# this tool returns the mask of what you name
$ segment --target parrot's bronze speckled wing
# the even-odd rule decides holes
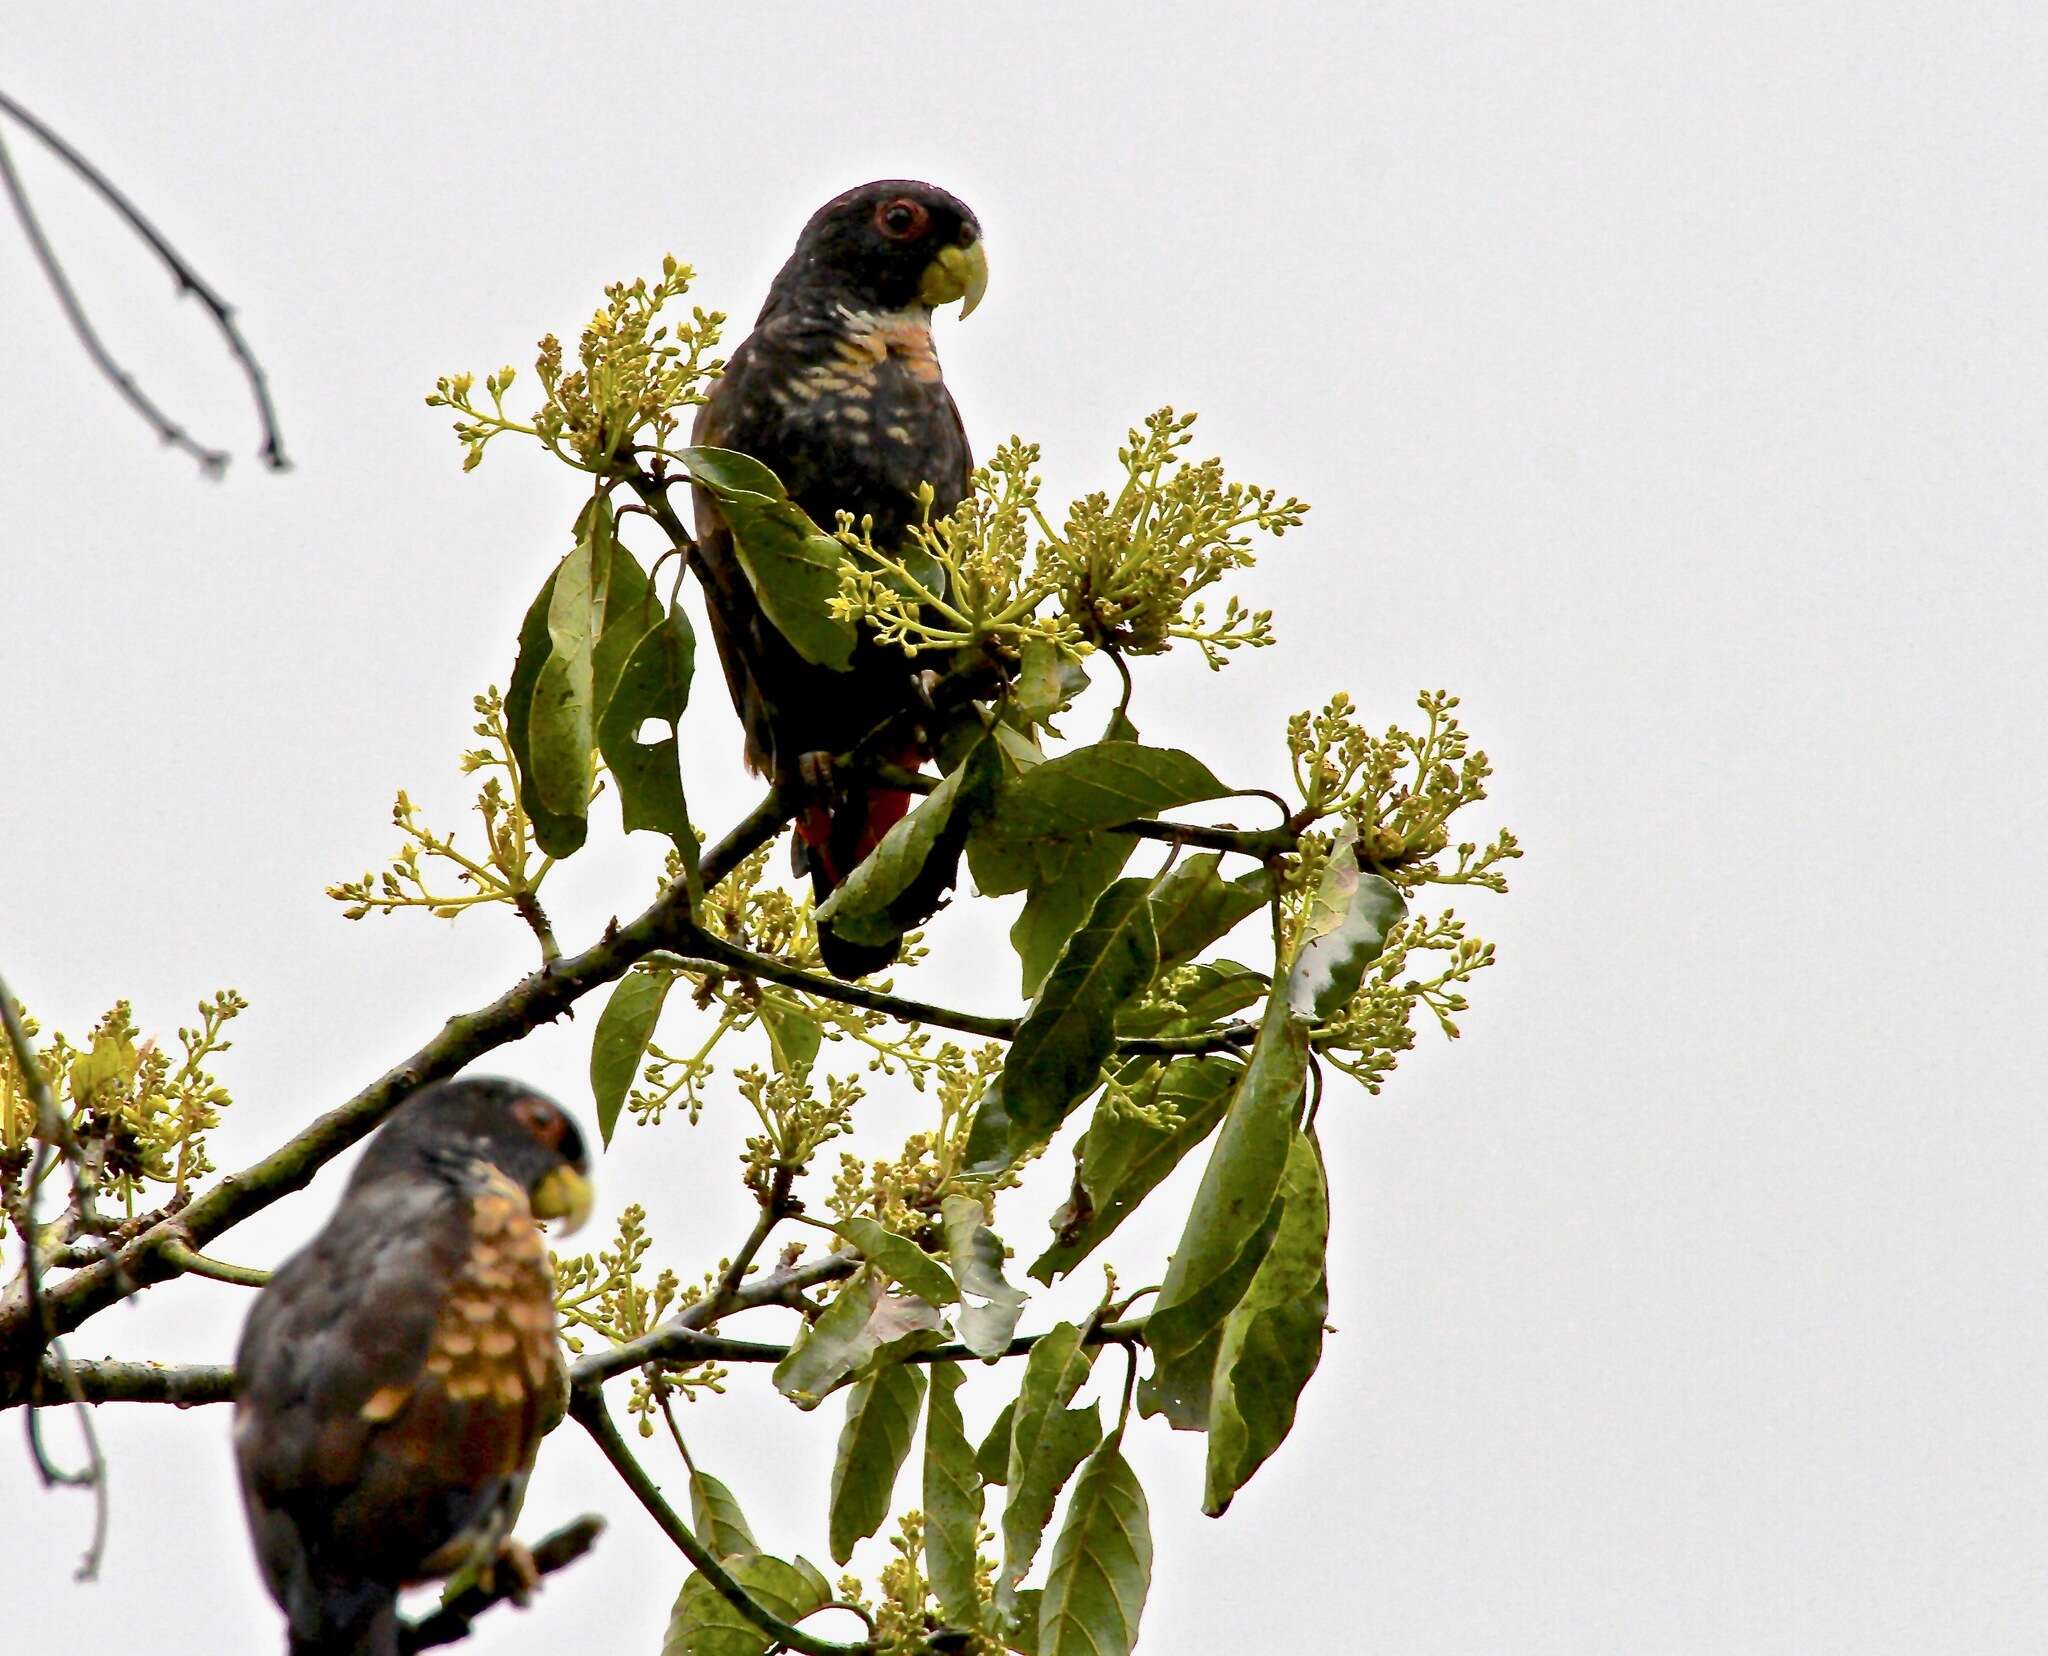
[[[562,1379],[545,1251],[524,1192],[494,1168],[481,1167],[461,1185],[430,1174],[380,1180],[350,1194],[322,1236],[280,1270],[251,1317],[239,1357],[237,1444],[260,1561],[293,1626],[295,1650],[376,1650],[376,1642],[333,1641],[361,1619],[388,1619],[391,1587],[448,1572],[503,1540]]]

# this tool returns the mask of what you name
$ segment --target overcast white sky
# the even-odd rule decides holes
[[[1164,400],[1203,411],[1201,448],[1317,507],[1240,590],[1277,610],[1283,645],[1215,677],[1178,655],[1147,678],[1138,721],[1249,783],[1278,775],[1284,715],[1345,687],[1383,724],[1425,684],[1453,686],[1500,775],[1489,813],[1527,844],[1512,896],[1465,905],[1502,951],[1455,1048],[1428,1038],[1379,1100],[1340,1086],[1321,1113],[1335,1196],[1332,1337],[1293,1438],[1220,1523],[1199,1517],[1200,1444],[1149,1423],[1135,1435],[1158,1539],[1148,1650],[1570,1653],[2035,1651],[2048,1613],[2041,1085],[2042,696],[2048,16],[2015,5],[757,7],[15,8],[0,81],[101,163],[244,309],[299,469],[202,484],[89,371],[13,227],[0,223],[0,709],[0,967],[45,1022],[78,1032],[119,995],[165,1036],[220,984],[253,1001],[220,1074],[242,1099],[215,1155],[242,1163],[523,971],[530,942],[509,916],[343,922],[321,887],[384,861],[394,788],[456,824],[472,692],[507,675],[519,615],[565,539],[574,479],[506,447],[474,476],[422,396],[439,372],[530,362],[535,337],[578,327],[603,281],[682,255],[743,323],[810,209],[870,176],[927,176],[978,208],[994,268],[986,307],[939,345],[979,449],[1014,429],[1043,441],[1055,499],[1099,484],[1125,425]],[[254,1575],[230,1472],[227,1411],[100,1410],[115,1487],[105,1580],[69,1586],[90,1514],[0,1451],[0,1585],[13,1647],[140,1642],[167,1656],[267,1647],[280,1626]],[[526,1511],[532,1532],[595,1505],[615,1529],[527,1615],[494,1615],[478,1650],[654,1652],[682,1566],[572,1429],[550,1441]],[[202,436],[254,451],[247,405],[202,319],[15,129],[5,133],[116,347]],[[798,1418],[751,1372],[685,1424],[771,1546],[824,1558],[823,1500],[837,1418]],[[647,1201],[663,1251],[687,1271],[713,1263],[745,1226],[733,1114],[696,1128],[625,1134],[600,1169],[601,1209]],[[222,1360],[245,1294],[190,1282],[92,1324],[73,1349]],[[610,835],[560,874],[551,907],[572,947],[646,899],[659,848]],[[693,808],[716,829],[749,801],[714,672],[688,737]],[[493,1059],[585,1109],[590,1014]],[[333,1174],[219,1251],[272,1264],[333,1202]],[[981,1007],[1012,1004],[1008,964],[918,979]],[[1173,1233],[1156,1224],[1109,1249],[1132,1282],[1151,1280]],[[1008,923],[993,907],[940,929],[970,959]],[[922,1117],[910,1095],[877,1088],[878,1149]],[[977,1428],[1006,1393],[990,1374],[962,1394]]]

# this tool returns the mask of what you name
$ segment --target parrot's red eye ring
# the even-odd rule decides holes
[[[895,240],[910,240],[922,235],[929,227],[930,215],[926,206],[912,199],[899,197],[881,203],[875,211],[874,222],[883,235]]]
[[[544,1146],[551,1150],[559,1149],[566,1134],[566,1123],[560,1112],[550,1102],[529,1096],[519,1099],[513,1106],[513,1114],[523,1127]]]

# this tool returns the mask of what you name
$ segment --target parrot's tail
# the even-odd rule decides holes
[[[802,864],[811,875],[815,900],[821,903],[877,848],[888,832],[910,809],[913,795],[900,788],[865,785],[828,803],[811,804],[796,821],[796,833],[803,847]],[[840,935],[827,923],[818,928],[820,951],[827,971],[849,981],[880,970],[897,960],[900,938],[881,944],[858,943]],[[894,762],[913,770],[922,762],[923,752],[913,743],[896,756]]]
[[[318,1619],[307,1629],[294,1624],[289,1634],[288,1656],[400,1656],[397,1594],[390,1588],[362,1584],[358,1590],[345,1593],[330,1591],[323,1598]]]

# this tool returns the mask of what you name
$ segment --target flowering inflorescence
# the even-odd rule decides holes
[[[1104,648],[1131,655],[1162,653],[1176,638],[1195,643],[1212,667],[1221,667],[1232,650],[1272,643],[1271,611],[1250,611],[1233,595],[1215,618],[1200,595],[1233,571],[1251,565],[1255,535],[1279,536],[1302,522],[1306,504],[1226,477],[1220,460],[1186,461],[1195,416],[1165,408],[1148,417],[1117,453],[1125,478],[1115,495],[1099,491],[1074,502],[1057,530],[1040,508],[1039,447],[1013,437],[972,474],[968,495],[949,516],[933,520],[928,489],[925,515],[903,549],[876,548],[869,525],[842,521],[839,536],[853,554],[843,561],[835,614],[865,620],[881,638],[911,652],[978,646],[1020,654],[1029,644],[1049,644],[1070,660]]]
[[[198,1005],[199,1024],[176,1031],[180,1054],[175,1057],[151,1038],[140,1038],[127,1000],[115,1003],[82,1047],[57,1034],[36,1058],[64,1126],[69,1170],[75,1189],[73,1229],[90,1229],[95,1198],[112,1197],[131,1215],[151,1186],[167,1187],[172,1199],[183,1199],[194,1182],[213,1170],[205,1138],[233,1099],[206,1066],[232,1047],[224,1029],[248,1004],[236,991],[223,989]],[[5,1043],[0,1041],[0,1152],[13,1174],[37,1125],[34,1101]],[[23,1020],[27,1033],[37,1032],[33,1020]]]
[[[667,304],[688,292],[694,271],[667,256],[661,278],[651,286],[644,278],[607,285],[606,299],[579,337],[575,366],[566,365],[562,344],[551,333],[539,342],[536,369],[546,400],[527,422],[506,414],[503,401],[517,375],[508,365],[484,380],[490,408],[480,408],[474,400],[475,376],[466,373],[440,378],[426,405],[456,411],[455,435],[465,448],[464,470],[478,465],[490,440],[508,432],[535,438],[560,459],[582,470],[608,474],[636,446],[662,451],[680,426],[680,411],[705,402],[709,385],[725,365],[711,354],[718,343],[725,315],[694,307],[688,322],[657,321]]]
[[[1447,825],[1455,813],[1486,798],[1491,766],[1484,752],[1474,751],[1455,712],[1460,698],[1440,690],[1420,693],[1417,703],[1425,718],[1419,731],[1391,725],[1382,737],[1372,737],[1357,723],[1355,706],[1344,692],[1333,696],[1320,713],[1299,712],[1288,721],[1287,739],[1304,822],[1346,817],[1358,843],[1361,862],[1406,891],[1426,884],[1475,885],[1503,893],[1508,887],[1502,864],[1522,855],[1514,834],[1504,828],[1484,847],[1472,841],[1450,847]],[[1446,868],[1442,859],[1447,849],[1455,851],[1456,863]]]
[[[520,802],[520,782],[500,692],[493,686],[472,701],[479,720],[472,729],[487,745],[464,752],[460,767],[465,774],[487,772],[473,806],[483,825],[485,850],[475,858],[456,845],[455,835],[434,832],[404,789],[397,793],[391,819],[403,837],[401,847],[385,870],[328,886],[327,896],[346,905],[344,916],[354,921],[372,912],[390,914],[402,908],[423,909],[437,917],[452,920],[470,908],[497,902],[518,907],[531,902],[555,860],[537,852],[530,822]],[[433,889],[430,869],[438,865],[461,890]]]

